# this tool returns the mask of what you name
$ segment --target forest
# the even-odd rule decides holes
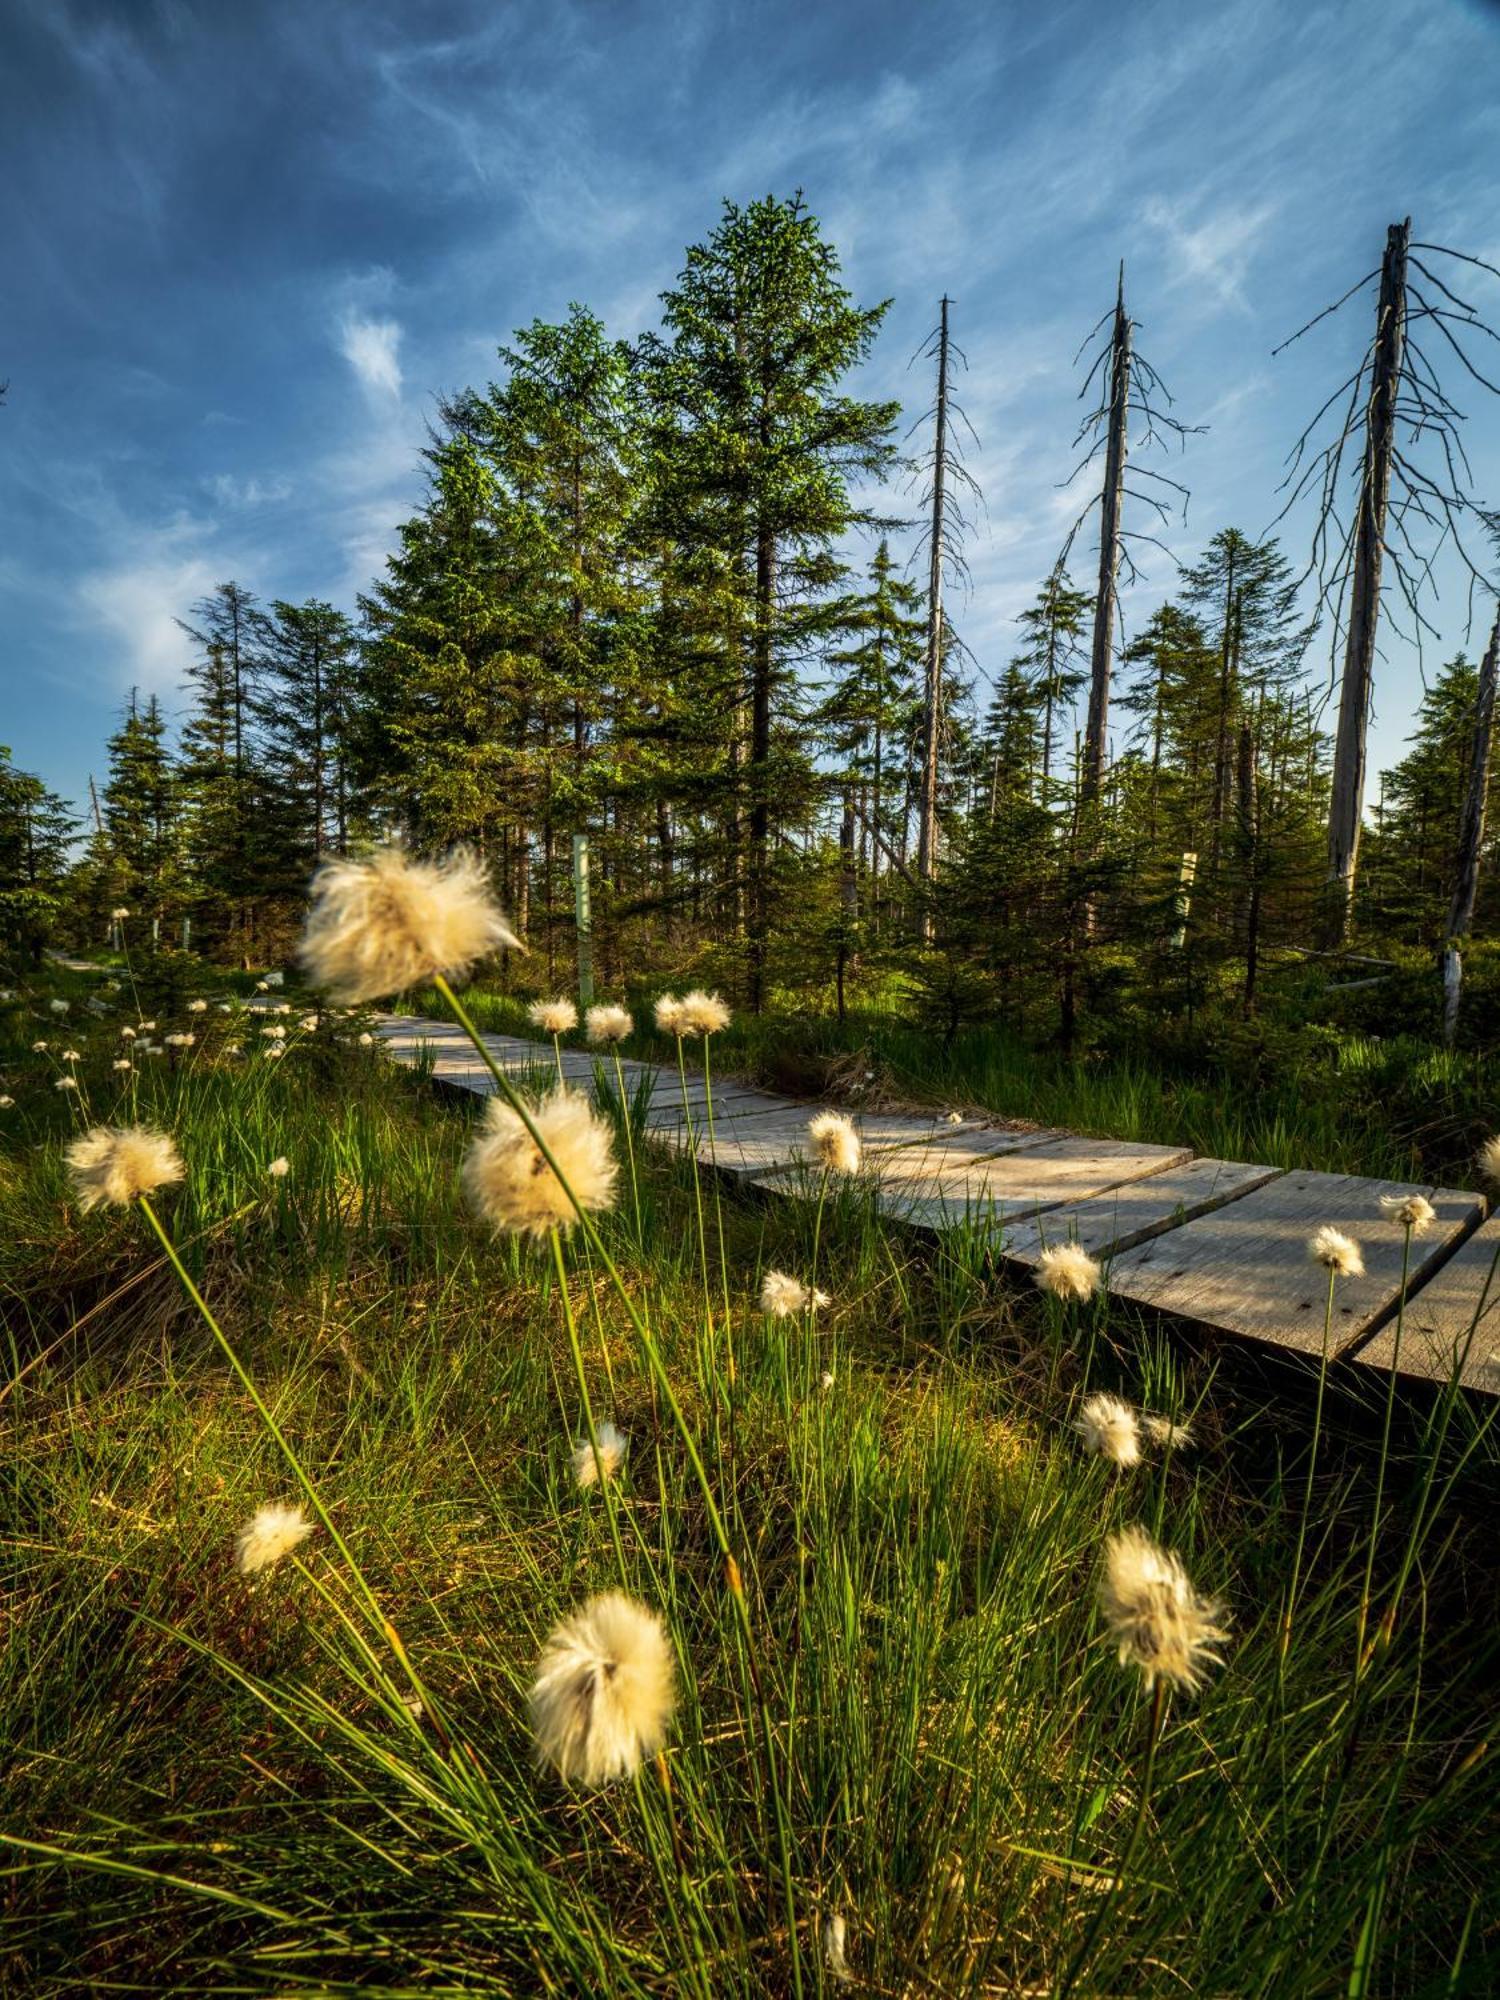
[[[1452,405],[1419,336],[1475,391],[1477,314],[1433,268],[1493,278],[1395,228],[1382,265],[1340,312],[1365,316],[1343,429],[1313,427],[1294,454],[1298,537],[1209,523],[1163,599],[1125,633],[1119,593],[1191,478],[1193,436],[1135,342],[1123,286],[1078,366],[1087,414],[1072,452],[1060,437],[1054,485],[1072,475],[1081,513],[1001,658],[977,658],[963,632],[983,498],[965,466],[961,353],[946,302],[925,355],[932,402],[917,413],[850,393],[887,309],[852,300],[835,249],[798,196],[725,209],[661,299],[661,329],[625,342],[581,304],[501,346],[499,379],[442,397],[426,455],[427,498],[354,611],[256,594],[234,579],[177,612],[195,653],[182,705],[132,696],[90,800],[66,803],[9,767],[0,799],[0,908],[11,949],[104,941],[116,906],[145,915],[163,949],[184,939],[227,964],[272,963],[294,933],[307,876],[319,860],[397,832],[421,849],[475,846],[531,954],[510,967],[519,990],[555,985],[575,958],[574,837],[588,839],[593,959],[606,985],[647,959],[726,985],[755,1013],[892,1010],[944,1030],[1001,1018],[1031,1040],[1069,1050],[1138,1030],[1353,1007],[1386,1028],[1483,1042],[1496,1028],[1493,960],[1476,946],[1463,1008],[1442,966],[1493,929],[1494,547]],[[1401,761],[1367,779],[1363,739],[1379,655],[1426,637],[1422,690]],[[1473,646],[1436,658],[1432,561],[1446,543],[1464,558]],[[1343,952],[1366,979],[1308,978]],[[1289,496],[1251,494],[1245,511],[1274,515]]]

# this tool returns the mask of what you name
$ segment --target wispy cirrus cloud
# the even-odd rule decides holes
[[[402,387],[402,373],[399,356],[404,329],[393,319],[378,320],[349,315],[340,324],[338,338],[339,349],[367,393],[376,398],[399,399]]]

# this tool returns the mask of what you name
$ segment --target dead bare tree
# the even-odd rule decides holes
[[[1500,336],[1422,258],[1447,257],[1500,277],[1494,266],[1441,245],[1412,241],[1410,218],[1389,227],[1383,261],[1274,351],[1278,354],[1376,281],[1375,331],[1356,369],[1323,404],[1290,451],[1279,522],[1310,492],[1318,497],[1310,560],[1301,580],[1316,575],[1320,609],[1331,610],[1335,660],[1342,639],[1343,660],[1328,829],[1328,896],[1325,944],[1337,949],[1347,940],[1356,890],[1366,774],[1366,746],[1381,609],[1390,609],[1387,582],[1393,579],[1402,611],[1392,623],[1418,646],[1433,629],[1422,602],[1434,590],[1433,567],[1441,550],[1451,542],[1473,585],[1484,580],[1464,543],[1464,515],[1477,511],[1461,435],[1463,413],[1446,393],[1418,334],[1435,330],[1473,381],[1494,394],[1500,390],[1476,365],[1459,336],[1466,331],[1496,341]],[[1357,458],[1355,504],[1347,523],[1338,508],[1346,465]],[[1315,445],[1324,417],[1342,404],[1343,418],[1327,444]],[[1431,463],[1416,456],[1426,446]]]
[[[942,296],[939,323],[912,359],[937,359],[936,402],[916,420],[908,437],[931,422],[934,426],[932,451],[917,460],[916,471],[928,473],[930,502],[927,527],[911,557],[914,563],[925,544],[928,561],[928,605],[918,806],[917,879],[924,893],[918,923],[923,942],[931,942],[933,923],[930,888],[936,874],[939,837],[938,814],[939,776],[944,729],[943,700],[946,651],[954,636],[944,626],[944,587],[949,579],[967,586],[969,575],[962,544],[971,525],[957,496],[960,492],[983,504],[979,486],[965,466],[955,424],[961,424],[978,446],[977,436],[951,391],[953,362],[967,369],[967,357],[950,335],[950,298]]]
[[[1472,926],[1478,891],[1490,777],[1497,676],[1500,671],[1500,609],[1497,612],[1479,674],[1466,798],[1460,825],[1453,898],[1450,907],[1443,964],[1445,1038],[1451,1043],[1456,1036],[1462,980],[1461,947]]]
[[[1171,397],[1158,373],[1133,344],[1136,323],[1129,318],[1123,296],[1123,260],[1119,270],[1116,305],[1090,330],[1078,358],[1109,321],[1111,332],[1091,362],[1079,396],[1086,399],[1098,378],[1104,384],[1099,402],[1084,418],[1074,439],[1074,449],[1088,440],[1088,447],[1064,484],[1069,484],[1103,453],[1104,467],[1100,493],[1089,500],[1070,530],[1058,563],[1065,564],[1073,543],[1095,506],[1100,512],[1099,565],[1091,655],[1090,693],[1082,757],[1083,798],[1087,805],[1097,798],[1104,774],[1112,664],[1118,618],[1118,590],[1122,568],[1128,584],[1139,576],[1129,544],[1141,540],[1163,547],[1157,536],[1125,530],[1124,501],[1133,497],[1153,513],[1158,526],[1165,525],[1171,508],[1159,491],[1143,491],[1126,483],[1132,414],[1144,423],[1135,451],[1174,440],[1181,446],[1193,431],[1170,413]],[[1180,494],[1185,518],[1188,489],[1158,471],[1135,464],[1134,474]]]

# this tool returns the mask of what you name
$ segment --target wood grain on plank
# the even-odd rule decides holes
[[[1123,1184],[1145,1179],[1187,1163],[1189,1150],[1131,1142],[1034,1135],[1030,1141],[1003,1152],[970,1155],[967,1159],[938,1156],[935,1150],[919,1158],[906,1150],[872,1160],[870,1170],[878,1176],[878,1204],[882,1212],[934,1230],[973,1222],[992,1229]]]
[[[1202,1157],[1151,1176],[1044,1212],[1005,1231],[998,1252],[1006,1262],[1032,1269],[1047,1248],[1074,1242],[1097,1258],[1109,1258],[1236,1199],[1275,1178],[1280,1169]]]
[[[1500,1216],[1494,1216],[1418,1289],[1409,1291],[1398,1342],[1393,1319],[1353,1356],[1356,1365],[1439,1382],[1449,1381],[1460,1358],[1465,1359],[1461,1378],[1465,1387],[1500,1395]]]
[[[1390,1314],[1400,1291],[1403,1233],[1380,1211],[1380,1197],[1413,1192],[1408,1185],[1294,1170],[1230,1203],[1113,1259],[1108,1284],[1112,1297],[1146,1305],[1217,1330],[1318,1356],[1323,1347],[1327,1276],[1309,1257],[1308,1240],[1327,1223],[1352,1236],[1361,1248],[1366,1274],[1336,1281],[1329,1339],[1330,1359],[1342,1353]],[[1481,1198],[1460,1190],[1425,1190],[1439,1215],[1432,1234],[1412,1243],[1412,1281],[1434,1268],[1481,1216]]]

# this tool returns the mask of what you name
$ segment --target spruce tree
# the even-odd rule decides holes
[[[70,841],[78,823],[64,802],[35,775],[15,768],[10,749],[0,744],[0,953],[33,967],[38,965],[67,908],[66,888]]]

